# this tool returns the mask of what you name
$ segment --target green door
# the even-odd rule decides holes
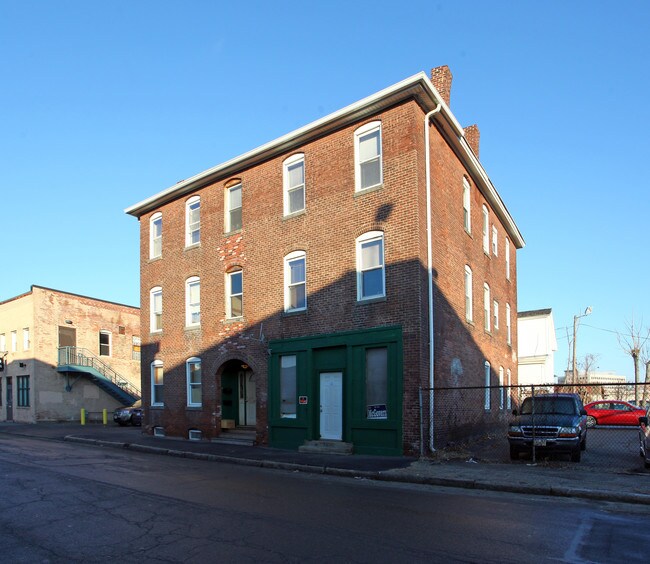
[[[239,408],[238,393],[238,372],[224,372],[222,375],[222,420],[233,420],[236,424],[239,418],[238,415]]]

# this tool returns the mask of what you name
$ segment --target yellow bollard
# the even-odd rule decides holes
[[[107,410],[105,407],[103,410],[103,425],[106,426],[107,424],[108,418],[107,414]]]
[[[86,410],[82,408],[80,418],[81,416],[81,425],[85,425],[86,423]]]

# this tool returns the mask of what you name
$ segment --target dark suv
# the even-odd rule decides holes
[[[580,398],[577,394],[563,393],[550,394],[538,395],[526,398],[521,405],[521,409],[513,411],[514,419],[510,424],[508,432],[508,438],[510,446],[510,458],[514,460],[518,459],[520,453],[531,453],[534,445],[536,452],[550,452],[569,453],[573,462],[580,462],[581,454],[586,448],[587,427],[586,423],[587,415]]]

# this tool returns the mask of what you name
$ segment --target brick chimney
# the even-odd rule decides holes
[[[469,145],[475,154],[478,159],[479,157],[479,152],[480,132],[478,126],[474,124],[464,128],[465,137]]]
[[[431,69],[431,80],[434,86],[438,91],[445,102],[449,106],[450,102],[451,84],[453,78],[449,67],[445,65]]]

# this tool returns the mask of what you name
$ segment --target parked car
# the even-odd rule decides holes
[[[584,407],[587,412],[587,426],[591,428],[597,425],[624,425],[635,426],[639,424],[639,417],[646,416],[646,410],[639,407],[626,401],[616,400],[601,400],[589,403]]]
[[[640,454],[644,461],[645,468],[650,468],[650,427],[648,426],[649,418],[648,414],[647,414],[639,418],[638,422],[639,426]]]
[[[139,400],[130,406],[117,408],[113,414],[113,421],[124,427],[129,424],[136,426],[140,426],[142,424],[143,410],[141,400]]]
[[[514,460],[518,459],[520,453],[532,453],[533,445],[536,451],[566,453],[570,454],[572,462],[577,462],[581,461],[581,452],[586,449],[587,442],[587,426],[586,421],[587,415],[580,398],[577,394],[563,393],[536,395],[525,399],[522,404],[520,410],[513,410],[514,420],[509,424],[508,436],[510,451],[510,458]]]

